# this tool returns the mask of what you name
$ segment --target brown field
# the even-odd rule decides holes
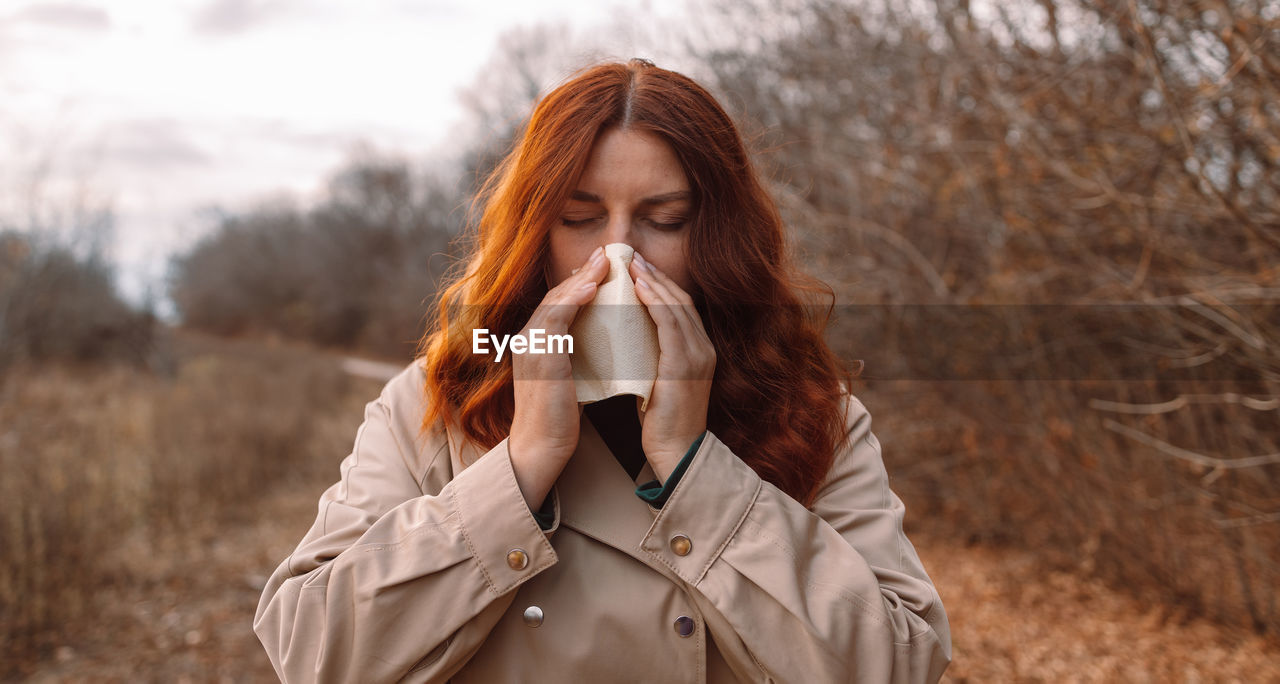
[[[263,581],[312,523],[316,498],[337,475],[337,465],[349,448],[365,403],[376,395],[381,383],[345,374],[337,357],[304,349],[181,335],[176,339],[177,361],[173,377],[155,376],[120,367],[56,367],[10,371],[0,382],[0,542],[6,550],[0,562],[0,678],[31,681],[274,681],[274,674],[250,627]],[[1280,641],[1187,615],[1184,610],[1146,599],[1140,586],[1124,592],[1046,561],[1033,549],[968,544],[943,521],[914,522],[909,511],[925,509],[906,496],[909,532],[944,599],[951,622],[955,657],[947,679],[958,682],[1018,681],[1249,682],[1280,681]],[[902,430],[900,421],[881,421],[886,450]],[[869,390],[865,398],[873,411],[882,400]]]

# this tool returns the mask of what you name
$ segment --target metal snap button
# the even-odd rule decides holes
[[[679,556],[687,556],[691,551],[692,543],[689,537],[683,534],[676,534],[671,539],[669,543],[670,547],[675,554]]]
[[[674,623],[674,628],[679,637],[686,638],[690,636],[695,632],[696,624],[693,619],[687,616],[679,616]]]
[[[528,564],[528,558],[527,553],[522,549],[516,548],[509,551],[507,555],[507,561],[509,566],[515,570],[523,570]]]
[[[525,624],[532,628],[538,627],[542,624],[544,616],[542,609],[537,606],[528,606],[523,613],[523,619]]]

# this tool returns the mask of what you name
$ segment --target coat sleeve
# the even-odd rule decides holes
[[[950,629],[942,601],[903,529],[905,506],[891,489],[867,410],[856,398],[847,394],[846,438],[811,510],[762,479],[710,431],[640,546],[651,558],[668,566],[688,585],[712,638],[738,676],[749,681],[840,681],[908,683],[937,682],[951,661]],[[687,536],[693,545],[670,543],[675,534]]]
[[[282,682],[446,681],[476,652],[513,599],[518,586],[558,561],[549,539],[559,521],[558,499],[552,531],[542,531],[516,484],[505,439],[434,492],[424,492],[411,467],[416,454],[425,454],[436,467],[449,467],[448,442],[442,430],[428,438],[423,451],[415,451],[416,427],[392,415],[414,415],[391,405],[390,384],[379,399],[369,403],[353,449],[341,464],[341,479],[321,495],[317,520],[297,548],[269,577],[255,615],[254,628]]]

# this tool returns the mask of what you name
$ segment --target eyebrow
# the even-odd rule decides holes
[[[691,199],[693,194],[689,191],[676,191],[653,196],[640,200],[639,204],[644,205],[649,205],[660,204]],[[603,203],[601,198],[594,194],[576,190],[571,193],[570,198],[574,200],[595,203],[599,204]]]

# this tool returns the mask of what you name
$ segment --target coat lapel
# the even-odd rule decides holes
[[[640,551],[640,545],[657,515],[635,493],[636,485],[654,479],[652,468],[647,462],[635,481],[631,480],[585,415],[581,419],[578,448],[555,484],[561,507],[561,524],[620,550],[654,568],[651,560]],[[668,575],[666,568],[654,567]]]

